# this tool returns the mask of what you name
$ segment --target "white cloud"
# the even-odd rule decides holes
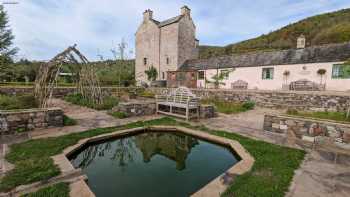
[[[349,7],[350,3],[346,0],[297,0],[293,1],[285,0],[268,1],[264,0],[224,0],[212,1],[208,0],[194,1],[183,0],[179,1],[145,0],[130,0],[126,1],[118,0],[63,0],[59,1],[51,0],[18,0],[19,4],[5,6],[9,14],[11,27],[15,36],[15,45],[20,48],[19,57],[41,60],[49,59],[68,46],[77,43],[80,50],[91,60],[96,59],[98,51],[106,57],[111,57],[110,49],[113,43],[118,43],[123,37],[128,43],[130,48],[134,48],[134,34],[142,18],[142,12],[149,8],[153,10],[155,19],[163,20],[179,14],[181,7],[186,4],[191,8],[197,28],[197,37],[201,40],[201,44],[216,44],[223,45],[253,37],[270,31],[305,17],[324,12]]]

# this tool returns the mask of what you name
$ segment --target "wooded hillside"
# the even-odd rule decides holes
[[[223,47],[213,46],[200,46],[200,59],[216,56],[229,55],[238,53],[242,53],[258,51],[267,51],[296,48],[296,40],[299,35],[304,34],[307,40],[307,46],[319,45],[323,44],[347,42],[350,41],[350,9],[344,9],[339,11],[314,16],[289,25],[265,35],[260,36],[256,38],[229,45]]]

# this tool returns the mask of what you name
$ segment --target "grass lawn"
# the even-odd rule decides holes
[[[226,101],[211,99],[207,99],[205,100],[201,100],[201,103],[204,104],[210,104],[215,106],[218,112],[228,114],[233,114],[247,111],[255,108],[255,103],[253,102],[247,101],[249,102],[238,102]]]
[[[292,110],[288,110],[286,114],[300,117],[307,117],[319,119],[334,120],[332,121],[346,122],[350,123],[350,118],[346,118],[346,113],[344,112],[309,112]]]
[[[35,192],[21,196],[22,197],[69,197],[69,184],[67,183],[59,183],[45,188],[43,188]]]
[[[64,100],[71,103],[78,105],[87,107],[99,110],[107,110],[111,109],[115,106],[117,106],[119,101],[118,100],[116,97],[108,96],[104,97],[103,99],[103,103],[101,104],[95,104],[93,103],[89,100],[83,97],[81,94],[77,93],[71,93],[73,94],[68,94],[68,95],[64,97]]]
[[[13,96],[8,95],[0,94],[0,110],[9,110],[24,109],[37,108],[38,106],[38,104],[32,94],[24,94]]]
[[[203,126],[192,126],[186,123],[176,121],[170,118],[162,118],[155,120],[132,123],[122,126],[116,127],[95,129],[79,133],[75,133],[63,136],[51,138],[32,140],[22,143],[12,145],[10,151],[6,156],[7,160],[15,165],[15,168],[4,177],[0,183],[0,191],[7,191],[19,185],[33,182],[50,178],[59,174],[59,169],[55,166],[49,157],[61,153],[64,148],[75,144],[81,139],[115,131],[143,126],[158,125],[177,125],[199,130],[227,138],[239,141],[256,160],[251,171],[243,175],[236,178],[234,182],[222,196],[232,196],[233,193],[236,196],[267,196],[282,197],[287,191],[294,174],[294,170],[298,169],[304,157],[305,151],[285,147],[251,139],[235,134],[219,130],[211,130]]]

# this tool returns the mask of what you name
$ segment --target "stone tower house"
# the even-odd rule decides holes
[[[195,38],[196,28],[191,17],[191,11],[187,6],[181,7],[181,13],[177,16],[164,21],[159,22],[153,18],[153,11],[148,9],[143,14],[143,22],[138,28],[136,34],[136,44],[135,48],[136,52],[135,63],[135,77],[138,84],[142,82],[148,83],[147,76],[144,72],[152,66],[156,68],[158,72],[158,76],[157,80],[166,80],[167,71],[176,71],[186,60],[198,58],[198,52],[197,47],[199,41]]]

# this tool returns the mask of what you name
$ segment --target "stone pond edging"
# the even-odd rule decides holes
[[[251,169],[255,161],[253,157],[249,154],[239,142],[225,138],[216,136],[206,133],[199,131],[194,130],[183,127],[173,126],[152,126],[150,127],[142,127],[120,131],[118,131],[93,137],[80,140],[77,144],[66,148],[63,153],[52,157],[56,165],[58,165],[59,169],[64,173],[74,170],[73,166],[70,162],[67,157],[87,143],[95,142],[112,138],[121,137],[142,132],[153,131],[176,132],[180,132],[194,136],[202,139],[211,141],[227,147],[233,150],[241,159],[241,160],[225,172],[213,180],[205,186],[191,196],[198,197],[219,197],[226,189],[235,176],[243,174]],[[86,191],[88,187],[86,183],[83,181],[80,183],[75,185],[71,184],[71,191],[84,191],[84,197],[91,197],[96,196],[90,191],[92,190]],[[79,192],[74,195],[80,197]]]
[[[333,144],[341,148],[350,149],[350,124],[346,124],[325,120],[309,118],[298,117],[283,115],[266,114],[264,117],[264,130],[267,131],[291,136],[307,141],[315,143],[320,143]]]
[[[18,110],[0,111],[0,135],[11,135],[20,133],[35,129],[36,128],[59,127],[63,127],[63,116],[64,114],[62,109],[57,107],[53,108],[30,109]]]

